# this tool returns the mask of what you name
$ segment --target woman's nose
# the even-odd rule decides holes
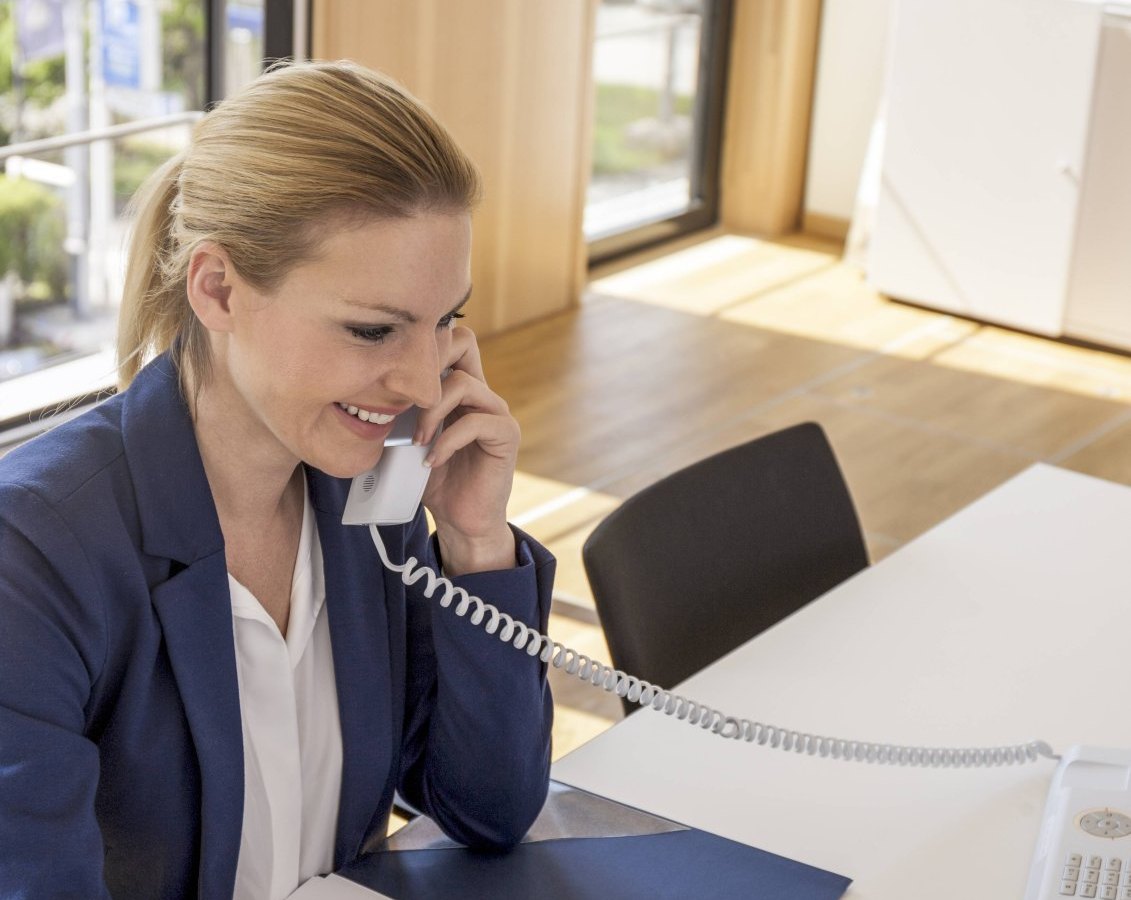
[[[434,340],[412,346],[401,356],[394,370],[387,378],[388,387],[407,398],[413,405],[426,409],[437,405],[441,397],[440,363],[438,349]]]

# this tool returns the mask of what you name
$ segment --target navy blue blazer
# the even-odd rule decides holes
[[[147,366],[128,390],[0,459],[0,897],[222,898],[231,896],[239,851],[243,797],[242,734],[231,611],[222,533],[174,366],[166,355]],[[308,469],[307,476],[324,558],[326,597],[340,714],[344,758],[334,864],[342,867],[384,834],[395,788],[463,844],[506,847],[523,835],[542,806],[548,784],[552,706],[543,665],[417,594],[381,566],[367,529],[339,524],[349,483]],[[455,578],[455,582],[545,632],[554,565],[551,555],[521,533],[516,569]],[[438,567],[422,514],[412,524],[381,529],[392,559],[414,556]]]

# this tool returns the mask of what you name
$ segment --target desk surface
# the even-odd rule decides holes
[[[1031,468],[911,543],[686,681],[679,693],[741,717],[835,737],[941,746],[997,745],[1045,738],[1058,753],[1072,743],[1131,747],[1131,718],[1124,704],[1131,668],[1131,488],[1039,464]],[[556,763],[553,777],[633,806],[855,878],[850,898],[940,900],[1021,897],[1054,761],[985,770],[896,768],[805,757],[720,738],[651,711],[640,711]]]

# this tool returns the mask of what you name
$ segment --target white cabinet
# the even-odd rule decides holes
[[[1092,108],[1092,120],[1085,164],[1072,269],[1070,276],[1064,332],[1072,336],[1131,349],[1131,10],[1105,14]]]
[[[1120,7],[1073,0],[899,0],[894,28],[880,194],[870,249],[869,276],[878,289],[892,297],[1057,337],[1083,328],[1092,340],[1131,346],[1131,199],[1131,43]]]

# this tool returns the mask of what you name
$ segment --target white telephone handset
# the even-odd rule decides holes
[[[348,495],[342,522],[348,525],[386,525],[407,523],[413,519],[419,507],[431,470],[423,464],[432,445],[413,445],[419,409],[414,406],[397,416],[392,430],[386,440],[382,456],[374,468],[354,478]],[[442,429],[442,425],[436,431],[437,437]]]

